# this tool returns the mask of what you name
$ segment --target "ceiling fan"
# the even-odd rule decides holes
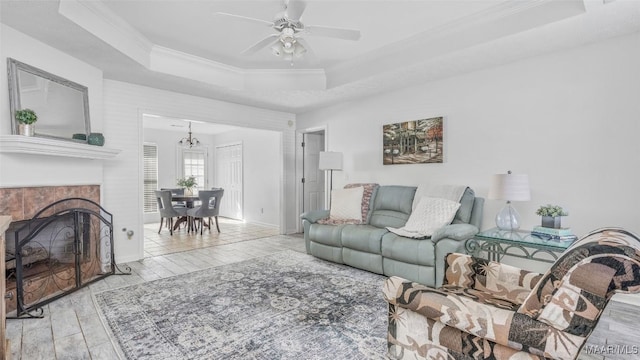
[[[278,32],[270,35],[259,41],[242,52],[243,55],[250,55],[255,53],[262,49],[270,46],[273,54],[288,61],[293,65],[293,59],[298,58],[307,52],[312,53],[311,49],[309,45],[302,36],[304,34],[312,36],[320,36],[355,41],[360,38],[360,31],[358,30],[312,25],[304,25],[300,19],[306,7],[306,2],[302,0],[283,0],[284,10],[276,14],[273,21],[269,21],[245,16],[220,12],[216,12],[217,15],[228,16],[237,19],[253,23],[259,23],[270,27]]]

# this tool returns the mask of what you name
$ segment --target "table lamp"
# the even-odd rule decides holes
[[[497,174],[493,176],[488,195],[488,199],[506,200],[506,204],[496,216],[496,224],[499,229],[512,231],[516,230],[520,227],[521,219],[516,209],[511,206],[511,201],[527,201],[531,199],[530,192],[528,175],[522,174],[514,174],[510,171],[506,174]]]

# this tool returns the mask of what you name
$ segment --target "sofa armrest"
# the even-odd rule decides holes
[[[432,288],[394,276],[386,280],[384,284],[383,293],[385,300],[394,307],[389,310],[399,313],[398,308],[407,309],[425,318],[436,321],[465,333],[520,351],[526,348],[530,352],[556,359],[573,359],[577,356],[585,338],[570,333],[556,328],[515,311],[484,303],[472,298]]]
[[[431,237],[432,242],[435,244],[440,240],[446,238],[461,241],[465,241],[471,238],[479,232],[479,230],[476,226],[468,224],[450,224],[442,227],[436,230]]]
[[[445,259],[445,271],[443,284],[475,289],[490,293],[499,298],[504,298],[507,293],[507,300],[517,303],[522,304],[525,298],[536,285],[542,277],[542,274],[525,270],[509,265],[474,257],[469,255],[456,253],[449,253]]]
[[[487,260],[475,258],[469,255],[457,253],[450,253],[445,256],[444,269],[444,276],[443,285],[450,285],[468,288],[473,288],[475,284],[477,274],[475,270],[479,266],[481,267],[489,262]]]
[[[301,220],[306,220],[311,223],[316,223],[318,220],[329,217],[330,211],[328,210],[316,210],[312,211],[306,212],[300,215]]]

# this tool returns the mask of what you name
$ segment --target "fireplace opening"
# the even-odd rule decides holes
[[[69,198],[57,201],[40,210],[32,219],[12,223],[6,233],[6,248],[5,257],[7,294],[16,294],[7,300],[7,313],[16,310],[16,317],[42,317],[42,306],[50,302],[113,274],[130,274],[130,268],[125,273],[118,270],[114,258],[112,215],[95,202],[82,198]]]

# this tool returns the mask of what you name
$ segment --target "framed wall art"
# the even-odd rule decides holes
[[[443,117],[434,117],[425,119],[389,124],[383,126],[383,165],[404,164],[443,163],[443,152],[444,148],[443,137]]]

